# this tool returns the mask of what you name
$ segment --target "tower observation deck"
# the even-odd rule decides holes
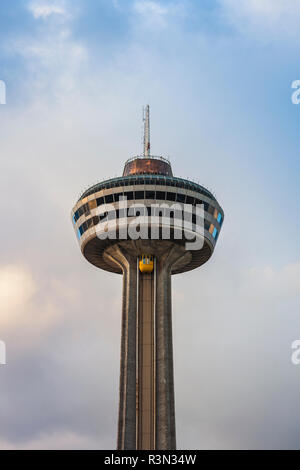
[[[123,176],[100,182],[84,192],[72,210],[72,220],[82,254],[93,265],[104,270],[123,275],[119,403],[119,411],[117,449],[171,450],[176,448],[171,301],[171,276],[197,268],[207,262],[212,255],[224,220],[224,212],[212,193],[202,186],[191,181],[173,176],[171,165],[167,158],[150,156],[150,130],[149,107],[147,105],[144,118],[145,125],[143,154],[126,161]]]

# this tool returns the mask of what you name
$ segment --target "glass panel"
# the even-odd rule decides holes
[[[112,203],[113,201],[113,195],[108,195],[106,196],[105,197],[105,202],[108,203]]]
[[[176,197],[176,193],[167,192],[167,200],[175,201]]]
[[[140,199],[138,200],[143,199],[144,199],[144,191],[136,191],[135,194],[135,199]]]
[[[165,200],[166,194],[165,192],[161,191],[156,191],[156,199],[163,200]]]
[[[153,191],[146,191],[146,195],[145,198],[148,199],[155,199],[155,192]]]

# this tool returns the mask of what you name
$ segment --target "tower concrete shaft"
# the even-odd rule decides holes
[[[143,273],[139,271],[137,263],[137,256],[130,254],[117,244],[111,252],[109,256],[123,268],[123,291],[120,382],[118,436],[117,449],[169,450],[176,448],[175,417],[173,367],[172,326],[171,297],[171,267],[182,255],[182,251],[174,246],[155,258],[153,273]]]

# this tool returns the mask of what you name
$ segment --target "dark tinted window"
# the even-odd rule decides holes
[[[185,201],[186,196],[183,194],[178,193],[177,196],[177,201],[182,203],[186,202]]]
[[[167,196],[166,199],[168,200],[175,201],[176,197],[176,193],[167,192]]]
[[[138,200],[143,199],[144,199],[144,191],[136,191],[135,194],[135,199],[140,199]]]
[[[126,192],[124,195],[126,196],[128,200],[133,200],[134,198],[134,193],[130,191],[131,192]]]
[[[161,191],[156,191],[156,199],[163,200],[165,200],[166,194],[165,192]]]
[[[113,196],[114,195],[109,195],[105,196],[105,202],[108,203],[112,203],[114,201]]]
[[[155,192],[153,191],[146,191],[146,195],[145,198],[148,199],[155,199]]]

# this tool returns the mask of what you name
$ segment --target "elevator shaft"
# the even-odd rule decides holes
[[[155,377],[156,375],[155,366],[155,270],[151,272],[138,272],[138,293],[137,330],[137,347],[136,396],[137,440],[136,445],[137,449],[155,450],[155,415],[156,411],[155,400],[155,394],[156,384]]]

